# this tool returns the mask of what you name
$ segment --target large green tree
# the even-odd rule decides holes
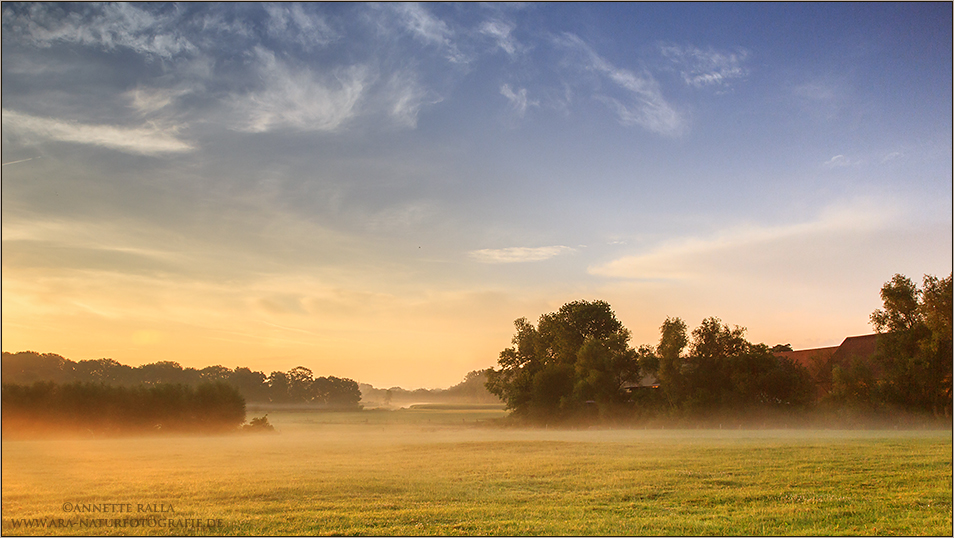
[[[542,315],[536,327],[523,317],[515,321],[516,332],[512,340],[513,345],[500,353],[498,363],[501,369],[488,371],[487,389],[502,399],[516,416],[545,420],[559,419],[587,413],[591,408],[606,415],[626,405],[627,397],[623,384],[638,380],[639,369],[635,351],[628,345],[630,333],[616,318],[609,304],[603,301],[576,301],[565,305],[555,312]]]
[[[897,274],[880,289],[884,308],[871,313],[871,322],[879,335],[876,359],[883,370],[881,377],[885,397],[888,402],[908,409],[930,411],[936,414],[950,415],[952,402],[952,275],[942,279],[925,274],[922,289],[918,289],[914,282],[902,275]]]

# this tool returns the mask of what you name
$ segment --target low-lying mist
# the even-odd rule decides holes
[[[858,535],[871,522],[890,521],[888,529],[900,534],[942,528],[951,493],[941,478],[950,476],[951,432],[926,430],[831,429],[748,427],[732,429],[685,424],[680,427],[524,427],[508,422],[502,409],[441,409],[432,407],[389,411],[336,412],[267,411],[274,435],[228,434],[2,440],[4,534],[24,533],[14,522],[41,522],[40,534],[183,534],[181,524],[202,523],[186,534],[273,535],[359,534],[364,535],[478,534],[483,535],[760,534],[811,500],[815,516],[790,529],[794,534],[835,533],[820,510],[836,509],[850,501],[854,516],[838,516],[842,531]],[[928,499],[932,507],[900,516],[887,507],[900,495]],[[126,505],[133,513],[95,517],[66,510]],[[858,481],[881,476],[895,477],[889,489],[860,489]],[[132,524],[140,527],[68,527],[91,522]],[[165,512],[139,512],[152,507]],[[684,512],[693,505],[702,511]]]

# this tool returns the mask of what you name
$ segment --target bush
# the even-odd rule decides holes
[[[223,432],[236,430],[245,418],[245,401],[236,389],[223,383],[207,383],[194,387],[178,384],[139,385],[131,387],[89,383],[56,384],[51,382],[38,382],[31,385],[3,384],[2,389],[2,428],[4,435],[34,434],[48,432],[67,432],[91,434],[110,434],[160,432]]]
[[[268,423],[267,414],[261,417],[252,418],[249,423],[242,426],[242,431],[253,433],[270,433],[274,432],[274,426]]]

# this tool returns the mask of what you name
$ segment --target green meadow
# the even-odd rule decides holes
[[[85,439],[2,440],[2,531],[6,535],[732,535],[952,535],[952,435],[950,430],[584,429],[516,429],[494,423],[504,412],[496,407],[432,408],[344,413],[269,411],[276,434]]]

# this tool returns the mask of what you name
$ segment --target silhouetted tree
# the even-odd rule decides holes
[[[746,359],[745,355],[748,350],[748,343],[744,337],[744,329],[737,327],[733,329],[723,325],[717,317],[705,318],[692,333],[693,339],[688,360],[689,384],[688,407],[697,409],[721,407],[725,405],[737,404],[739,394],[732,390],[731,375],[739,364]],[[741,373],[739,382],[743,383],[752,381]],[[748,387],[740,387],[743,391]]]
[[[26,351],[13,354],[6,352],[2,352],[2,376],[5,381],[30,384],[39,381],[49,381],[57,383],[65,383],[73,380],[75,363],[57,354],[47,353],[42,354],[32,351]]]
[[[314,381],[312,370],[302,366],[293,367],[287,374],[288,384],[288,393],[290,401],[298,403],[315,401],[317,396],[312,386]]]
[[[232,372],[229,368],[219,365],[209,366],[198,371],[198,375],[202,382],[212,383],[221,382],[226,383],[231,379]]]
[[[330,408],[339,409],[358,409],[361,398],[361,393],[357,383],[350,379],[344,379],[331,376],[316,378],[313,382],[313,387],[314,401]]]
[[[530,404],[533,398],[533,385],[534,377],[543,367],[542,361],[537,358],[538,336],[537,329],[524,318],[520,318],[514,321],[516,332],[512,339],[513,346],[500,351],[498,362],[501,370],[492,370],[488,375],[487,390],[496,395],[518,416],[528,416],[530,409]]]
[[[949,415],[951,410],[952,342],[951,328],[952,276],[942,279],[925,275],[921,291],[908,277],[897,274],[880,289],[884,308],[871,313],[871,322],[879,334],[876,358],[884,371],[882,384],[886,401],[907,408]]]
[[[229,384],[237,388],[243,396],[249,402],[268,402],[268,387],[265,376],[262,372],[254,371],[246,367],[236,367],[232,372],[229,378]]]
[[[660,328],[660,341],[656,349],[658,368],[656,372],[663,392],[672,409],[685,398],[688,389],[683,371],[685,366],[683,352],[688,344],[687,327],[684,321],[679,318],[667,318]],[[642,361],[647,362],[648,357]]]
[[[487,371],[487,389],[505,402],[515,415],[547,420],[564,418],[581,414],[592,404],[602,413],[613,412],[627,401],[623,385],[638,380],[639,370],[635,351],[628,346],[629,333],[616,318],[608,303],[601,301],[577,301],[563,305],[557,312],[542,315],[536,328],[523,317],[515,321],[516,333],[512,339],[513,346],[502,351],[498,361],[501,370]]]
[[[142,383],[151,384],[197,384],[200,380],[198,372],[194,368],[184,369],[178,362],[170,361],[159,361],[155,363],[146,364],[136,368],[140,379]]]
[[[286,403],[290,401],[290,385],[288,377],[286,373],[278,371],[274,371],[269,376],[267,381],[269,401],[275,403]]]
[[[139,382],[134,375],[133,369],[126,365],[121,364],[113,359],[104,358],[93,360],[82,360],[78,362],[74,368],[76,381],[122,385],[135,384]]]

